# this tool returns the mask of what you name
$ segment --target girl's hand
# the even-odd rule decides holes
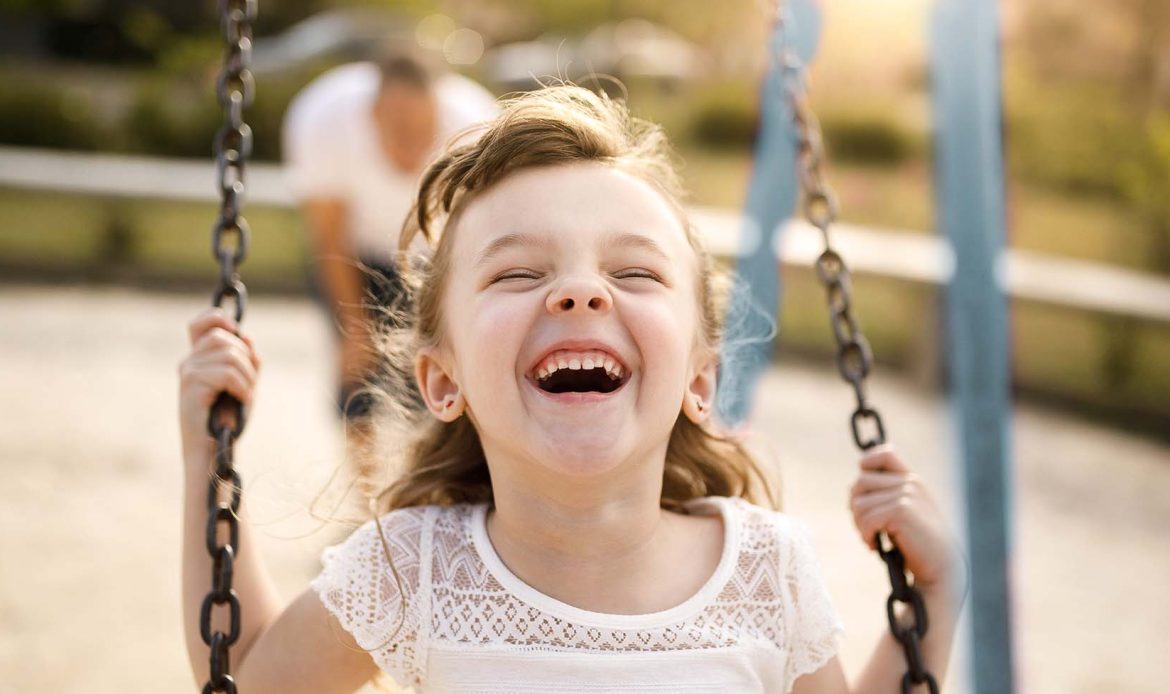
[[[966,563],[956,543],[947,531],[945,521],[935,502],[918,476],[887,446],[879,446],[866,453],[860,461],[860,474],[852,488],[850,505],[856,525],[864,542],[875,551],[875,533],[885,532],[896,544],[905,558],[906,569],[913,573],[916,586],[925,591],[945,587],[960,594],[966,593]]]
[[[250,337],[245,334],[237,334],[238,326],[221,308],[210,308],[199,315],[188,324],[191,351],[179,365],[180,385],[180,425],[184,452],[212,453],[214,449],[214,442],[207,429],[210,408],[220,392],[226,391],[235,397],[247,408],[252,403],[256,381],[261,362]]]

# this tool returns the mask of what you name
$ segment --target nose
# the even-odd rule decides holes
[[[588,314],[593,313],[602,314],[608,312],[612,307],[612,298],[606,287],[595,279],[583,277],[570,277],[559,283],[549,295],[546,301],[547,310],[553,314],[580,313]]]

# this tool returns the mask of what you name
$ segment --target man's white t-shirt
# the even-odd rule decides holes
[[[355,63],[334,68],[316,79],[294,98],[284,118],[283,145],[288,183],[299,201],[321,198],[342,199],[346,205],[350,236],[355,254],[362,260],[391,264],[401,226],[412,206],[417,192],[418,172],[401,172],[384,156],[373,115],[373,106],[382,78],[375,63]],[[446,74],[433,84],[437,102],[438,133],[430,159],[436,157],[449,139],[466,128],[494,117],[497,111],[493,95],[471,80],[455,74]]]

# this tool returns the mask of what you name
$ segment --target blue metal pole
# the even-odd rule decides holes
[[[772,355],[781,292],[776,246],[778,230],[796,206],[798,190],[795,168],[795,134],[790,106],[785,102],[781,72],[772,60],[761,84],[759,125],[736,270],[736,289],[726,317],[725,337],[721,353],[722,362],[717,409],[724,422],[735,426],[748,418],[758,376],[767,367]],[[820,35],[821,13],[814,0],[793,0],[786,3],[787,21],[773,32],[769,47],[770,55],[776,55],[779,46],[792,46],[806,66],[815,54]]]
[[[956,264],[946,303],[949,372],[953,406],[958,426],[968,551],[972,567],[970,600],[973,691],[977,694],[1009,694],[1014,691],[1010,602],[1011,513],[1013,502],[1011,491],[1008,307],[995,270],[1004,245],[1005,221],[997,3],[984,0],[938,0],[933,14],[931,50],[936,138],[936,189],[938,224],[954,246]]]

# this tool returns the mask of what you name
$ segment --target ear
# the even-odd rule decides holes
[[[697,424],[702,424],[710,418],[714,410],[714,405],[716,390],[717,368],[717,356],[714,355],[702,361],[695,367],[687,386],[682,405],[682,411],[691,421]]]
[[[445,422],[452,422],[462,415],[465,403],[458,385],[449,372],[445,361],[437,349],[423,348],[415,357],[415,376],[425,404],[435,417]]]

